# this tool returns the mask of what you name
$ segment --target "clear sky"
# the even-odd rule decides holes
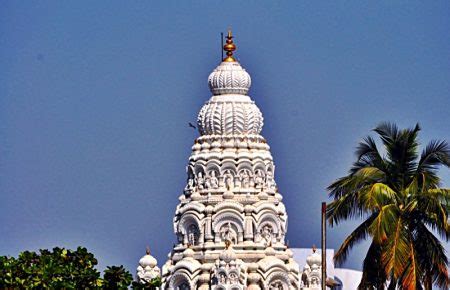
[[[220,61],[220,32],[232,27],[238,48],[236,55],[252,77],[251,94],[266,118],[263,134],[269,142],[276,165],[276,179],[287,207],[289,218],[288,238],[292,247],[309,247],[320,244],[320,203],[327,199],[325,186],[346,173],[354,159],[353,153],[358,142],[382,121],[392,121],[403,127],[409,127],[420,121],[423,130],[420,136],[424,143],[436,138],[450,140],[450,1],[440,1],[256,1],[0,1],[0,255],[15,255],[26,249],[86,246],[100,261],[100,267],[123,263],[132,273],[147,244],[162,265],[175,240],[172,224],[174,211],[186,182],[185,167],[197,132],[188,127],[188,122],[195,122],[200,107],[210,96],[206,78]],[[347,223],[329,231],[329,247],[337,248],[354,223]],[[362,262],[362,248],[358,248],[350,257],[347,267],[358,269]],[[450,186],[450,170],[444,169],[440,171],[446,186]]]

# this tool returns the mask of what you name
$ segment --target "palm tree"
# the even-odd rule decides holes
[[[450,209],[450,189],[440,188],[440,179],[436,172],[440,166],[450,167],[450,145],[444,141],[431,141],[419,156],[418,151],[419,147],[418,136],[420,129],[418,123],[414,128],[399,130],[395,124],[383,123],[374,129],[380,138],[385,150],[383,154],[378,150],[375,140],[369,136],[359,143],[356,151],[357,159],[347,176],[342,177],[330,185],[328,189],[333,200],[328,206],[327,218],[331,226],[337,225],[342,221],[354,218],[359,218],[364,220],[345,240],[335,255],[336,264],[342,264],[353,246],[362,240],[371,239],[371,243],[363,264],[363,275],[358,289],[384,289],[387,284],[389,289],[431,289],[433,284],[447,290],[450,282],[447,270],[448,260],[442,244],[435,233],[448,242],[450,235],[448,216]]]

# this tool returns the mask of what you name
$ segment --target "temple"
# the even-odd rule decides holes
[[[176,209],[173,225],[177,241],[161,271],[162,289],[245,289],[249,290],[266,289],[300,289],[302,273],[285,241],[287,226],[287,213],[275,180],[275,168],[269,145],[261,134],[263,123],[262,113],[248,94],[251,84],[250,76],[234,57],[235,45],[230,31],[224,46],[227,55],[209,76],[208,81],[212,96],[199,111],[197,124],[200,136],[195,140],[187,167],[187,182]],[[138,269],[137,279],[144,282],[160,273],[155,260],[148,254],[141,259]],[[308,273],[304,272],[305,281],[310,286],[316,285],[316,279]]]

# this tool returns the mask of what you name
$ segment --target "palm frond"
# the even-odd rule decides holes
[[[425,283],[428,289],[433,282],[446,290],[450,284],[447,270],[448,260],[442,244],[434,233],[437,233],[447,241],[450,237],[450,224],[448,218],[450,210],[450,189],[440,188],[440,180],[437,170],[441,165],[450,167],[450,145],[444,141],[431,141],[419,156],[419,146],[418,135],[421,130],[419,124],[409,129],[399,129],[394,123],[381,123],[374,130],[379,136],[386,151],[385,155],[380,154],[374,139],[370,136],[363,139],[356,149],[357,160],[353,164],[348,175],[337,180],[328,187],[331,196],[334,200],[327,209],[327,219],[332,226],[344,220],[356,217],[369,217],[354,230],[345,240],[336,254],[335,260],[338,265],[343,262],[354,245],[370,236],[372,237],[372,243],[364,261],[362,278],[359,289],[381,289],[389,278],[389,288],[420,289]]]
[[[433,140],[428,143],[426,147],[422,152],[418,165],[418,173],[420,173],[428,171],[432,171],[436,170],[439,166],[443,165],[449,167],[450,167],[450,145],[446,141],[442,140]]]
[[[363,262],[363,274],[359,285],[357,290],[378,289],[385,289],[384,285],[386,284],[387,277],[382,266],[381,260],[382,248],[378,243],[372,242],[370,246]]]
[[[405,211],[416,224],[420,222],[424,223],[439,234],[444,239],[448,240],[450,237],[450,225],[448,219],[448,206],[450,199],[450,189],[433,189],[414,196],[405,206]]]
[[[382,260],[383,266],[385,270],[386,275],[392,275],[395,280],[398,280],[404,273],[410,253],[409,254],[408,232],[406,229],[404,220],[400,215],[396,221],[392,231],[387,232],[389,238],[387,239],[382,256]]]
[[[335,199],[339,198],[345,194],[349,192],[354,192],[355,194],[361,190],[365,187],[375,182],[382,182],[385,178],[384,172],[379,169],[375,167],[362,167],[354,173],[350,175],[341,178],[332,183],[332,184],[326,189],[330,191],[329,195]]]
[[[366,239],[369,234],[369,227],[372,222],[377,217],[378,213],[374,213],[356,228],[344,241],[335,255],[334,259],[336,266],[342,265],[346,260],[349,252],[353,246],[357,243]]]
[[[423,289],[421,282],[422,273],[420,271],[420,266],[417,260],[416,253],[414,245],[411,240],[409,244],[409,257],[407,261],[407,266],[406,266],[402,276],[400,277],[399,281],[402,286],[402,289],[411,290],[418,290]]]
[[[330,225],[333,226],[341,221],[357,216],[361,217],[364,213],[361,208],[357,204],[357,196],[351,192],[333,201],[327,205],[327,210],[326,215]]]
[[[386,171],[386,166],[385,161],[378,150],[377,146],[373,138],[368,135],[363,141],[359,143],[356,150],[357,160],[353,165],[350,171],[351,174],[353,174],[362,168],[369,167],[373,167],[377,168],[381,171]]]
[[[425,225],[419,223],[413,236],[413,241],[415,249],[419,249],[416,254],[418,261],[425,275],[431,275],[433,282],[443,289],[447,289],[450,285],[448,270],[448,260],[446,252],[442,244]]]
[[[416,170],[417,166],[416,160],[418,156],[417,150],[418,146],[417,135],[420,130],[420,126],[417,123],[414,128],[408,129],[404,129],[399,131],[395,124],[383,123],[374,130],[380,135],[386,150],[389,168],[392,175],[392,180],[397,190],[402,191],[404,188],[410,181]]]
[[[390,204],[382,207],[377,216],[369,227],[369,231],[373,237],[374,241],[381,245],[385,243],[388,238],[395,229],[396,224],[399,219],[398,207],[394,204]]]
[[[382,183],[375,183],[370,186],[368,190],[362,191],[359,197],[359,204],[368,211],[381,210],[383,206],[391,204],[396,204],[398,197],[397,198],[398,193],[397,193],[387,185]]]
[[[372,131],[375,131],[380,137],[385,147],[387,148],[389,147],[397,140],[399,133],[398,127],[393,123],[388,122],[384,122],[380,124]]]

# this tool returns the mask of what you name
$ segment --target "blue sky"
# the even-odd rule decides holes
[[[269,142],[276,165],[276,179],[287,207],[289,218],[288,238],[292,247],[309,247],[320,242],[320,203],[327,199],[325,186],[346,173],[354,159],[353,153],[358,142],[382,121],[392,121],[405,128],[419,122],[423,129],[420,136],[423,143],[433,139],[450,139],[450,3],[446,1],[337,1],[333,2],[305,1],[147,1],[52,1],[40,2],[1,1],[0,9],[0,254],[16,255],[26,249],[85,246],[97,256],[101,265],[124,264],[132,273],[147,244],[162,265],[175,239],[172,226],[173,214],[186,180],[185,168],[196,133],[187,124],[195,121],[199,109],[210,96],[206,81],[209,74],[220,61],[220,33],[232,26],[238,48],[236,56],[253,78],[250,93],[266,117],[263,134]],[[337,248],[355,223],[350,222],[329,230],[329,247]],[[346,267],[360,269],[364,250],[362,246],[353,252]],[[442,169],[443,184],[450,187],[449,169]]]

